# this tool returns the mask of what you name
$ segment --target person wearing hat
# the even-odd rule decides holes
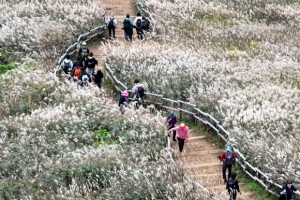
[[[227,144],[225,145],[225,149],[222,153],[221,156],[217,157],[220,159],[220,163],[224,162],[223,163],[222,169],[222,173],[225,185],[227,182],[226,175],[226,171],[228,167],[228,180],[231,175],[232,164],[234,164],[236,160],[236,158],[235,154],[231,149],[229,144]]]
[[[227,190],[231,198],[229,199],[234,200],[236,200],[237,192],[239,192],[241,196],[241,192],[240,192],[238,180],[236,180],[236,173],[234,172],[232,172],[230,177],[227,182],[226,186],[226,190]]]
[[[187,142],[189,134],[189,128],[183,123],[182,122],[179,126],[172,128],[169,130],[168,131],[169,134],[171,131],[176,131],[177,133],[177,138],[179,146],[179,151],[181,152],[183,151],[184,143]]]
[[[81,58],[81,61],[84,62],[88,56],[89,52],[89,48],[88,50],[86,42],[82,42],[82,48],[80,48],[78,52],[78,56],[82,57]]]
[[[113,32],[113,38],[115,38],[115,28],[117,24],[117,22],[115,18],[113,17],[115,16],[114,13],[111,13],[111,17],[108,19],[106,23],[107,23],[107,25],[109,32],[109,36],[111,39],[111,32]]]
[[[290,180],[288,180],[285,185],[282,186],[280,194],[280,200],[290,200],[292,199],[292,195],[293,193],[300,194],[300,193],[293,185],[292,181]]]
[[[129,94],[127,90],[123,91],[120,95],[119,104],[120,109],[122,114],[124,114],[124,110],[122,110],[121,106],[125,105],[126,107],[126,104],[125,104],[128,98]]]
[[[174,112],[170,112],[168,116],[166,117],[164,125],[165,124],[167,127],[169,131],[171,128],[174,128],[177,122],[176,116],[175,116]],[[176,141],[176,131],[173,131],[173,141]]]

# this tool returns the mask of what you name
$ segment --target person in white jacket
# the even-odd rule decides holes
[[[133,89],[132,87],[132,92],[134,95],[134,100],[136,100],[139,98],[137,97],[143,98],[145,90],[145,89],[144,85],[140,83],[138,79],[135,79]]]
[[[142,17],[140,13],[137,13],[137,17],[135,19],[133,24],[136,29],[137,37],[137,38],[141,38],[142,37],[140,29],[141,27],[140,28],[142,21]]]
[[[62,66],[63,70],[66,74],[71,73],[71,69],[73,68],[73,64],[70,58],[70,56],[68,53],[65,57],[64,62],[63,60]]]
[[[114,13],[112,13],[110,18],[108,18],[107,23],[106,21],[109,32],[109,36],[111,39],[111,32],[113,32],[113,38],[115,38],[115,29],[117,25],[117,22],[115,18],[113,17],[115,16]]]

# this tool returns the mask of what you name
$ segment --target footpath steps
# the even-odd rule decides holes
[[[225,188],[221,174],[221,168],[217,156],[221,154],[222,150],[213,145],[205,136],[200,136],[191,129],[189,140],[184,144],[184,152],[180,154],[178,148],[178,143],[173,141],[171,135],[171,145],[173,158],[177,164],[189,178],[204,186],[220,200],[228,200],[229,196]],[[133,6],[134,1],[130,0],[96,0],[94,2],[106,10],[106,18],[109,18],[111,13],[114,13],[118,23],[116,30],[116,39],[125,42],[124,37],[124,33],[121,29],[122,25],[121,22],[127,13],[130,14],[132,20],[134,20],[136,13],[134,13]],[[99,61],[98,68],[104,72],[104,64],[105,54],[102,49],[103,49],[102,44],[92,46],[88,44],[90,51],[94,53],[94,57]],[[244,184],[240,183],[242,194],[237,196],[237,200],[252,200],[259,199],[251,192],[244,192]],[[204,191],[196,187],[196,190],[205,195]],[[133,39],[136,40],[136,33],[134,29]],[[125,116],[131,113],[125,112]]]
[[[205,187],[219,199],[229,200],[229,196],[226,189],[225,190],[226,186],[223,181],[222,174],[222,166],[217,158],[221,153],[223,149],[220,149],[212,144],[205,136],[200,136],[191,129],[189,139],[184,146],[183,153],[179,153],[178,143],[171,140],[171,148],[175,150],[174,159],[186,175],[193,180]],[[237,199],[242,199],[253,200],[258,199],[250,192],[244,192],[244,186],[241,182],[240,187],[243,195],[238,195]]]

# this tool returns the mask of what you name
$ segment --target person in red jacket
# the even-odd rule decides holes
[[[226,145],[224,150],[219,158],[220,159],[220,163],[223,162],[222,171],[222,173],[225,185],[227,183],[226,174],[226,170],[228,167],[228,180],[231,175],[232,164],[234,164],[236,160],[235,152],[231,151],[230,145]]]

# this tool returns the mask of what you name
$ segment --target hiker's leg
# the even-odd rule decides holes
[[[228,166],[228,180],[230,178],[231,174],[232,165],[228,165],[227,168]]]
[[[222,169],[222,173],[224,181],[226,180],[226,172],[227,166],[224,166],[223,164]]]
[[[113,34],[113,38],[115,38],[115,27],[112,28]]]
[[[237,193],[236,189],[234,189],[232,190],[233,196],[233,200],[236,200]]]
[[[132,40],[132,34],[133,36],[132,32],[130,35],[129,33],[129,38],[131,42]]]
[[[126,41],[130,41],[128,39],[128,34],[126,33],[124,33],[125,39]]]
[[[137,37],[139,37],[139,29],[137,27],[136,30]]]
[[[179,146],[179,151],[182,152],[184,144],[184,139],[182,139],[178,137],[177,138]]]
[[[111,27],[108,27],[109,33],[109,37],[111,37],[111,33],[112,29]]]
[[[173,131],[173,141],[176,141],[176,131]]]

